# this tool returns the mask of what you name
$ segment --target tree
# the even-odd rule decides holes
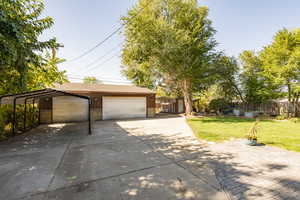
[[[263,63],[259,55],[252,51],[245,51],[240,54],[240,59],[242,66],[242,71],[240,75],[241,84],[243,89],[244,96],[245,102],[250,103],[261,103],[265,102],[269,100],[278,98],[281,94],[278,87],[274,82],[269,80],[264,74]]]
[[[1,93],[18,92],[29,90],[29,80],[33,84],[38,84],[40,83],[30,79],[31,76],[35,77],[37,70],[44,74],[44,70],[49,71],[49,67],[56,63],[58,61],[48,59],[44,57],[46,51],[49,51],[53,49],[58,49],[60,45],[57,43],[55,38],[45,41],[40,41],[39,38],[43,31],[49,28],[53,25],[53,20],[49,17],[40,18],[44,7],[43,1],[39,0],[2,0],[0,3],[0,71]],[[40,87],[37,85],[31,87],[33,88]],[[60,74],[60,79],[64,74]],[[29,73],[34,73],[34,75]]]
[[[294,104],[294,108],[298,102],[299,98],[300,74],[300,29],[290,31],[286,29],[281,29],[283,30],[278,31],[274,37],[273,42],[269,45],[264,48],[260,54],[260,58],[263,64],[263,75],[269,80],[270,80],[278,85],[282,88],[287,91],[288,101],[290,105]],[[289,112],[291,111],[289,108]]]
[[[172,84],[172,88],[179,88],[184,98],[186,110],[186,114],[191,114],[192,110],[192,93],[203,89],[211,81],[210,76],[211,72],[214,67],[212,60],[216,43],[213,37],[215,32],[211,25],[211,21],[207,19],[208,11],[207,7],[198,6],[197,0],[140,0],[136,6],[128,12],[128,16],[122,18],[125,25],[125,34],[126,40],[122,55],[122,60],[124,64],[125,75],[136,83],[142,76],[142,82],[151,87],[160,84],[164,82],[167,86]],[[135,79],[138,73],[138,79]],[[132,77],[131,73],[135,74]]]
[[[64,59],[57,58],[55,54],[50,55],[50,53],[47,53],[42,57],[39,58],[45,61],[39,61],[43,64],[40,66],[36,66],[32,64],[30,66],[30,70],[28,71],[27,78],[27,88],[30,90],[35,90],[52,87],[57,83],[57,84],[61,84],[65,82],[68,82],[67,77],[65,74],[67,72],[63,71],[59,71],[57,65],[65,61]]]
[[[159,72],[155,73],[154,71],[155,69],[150,67],[150,66],[145,67],[145,65],[141,65],[137,66],[133,65],[130,67],[121,66],[123,67],[122,74],[128,78],[130,80],[136,85],[143,87],[146,87],[150,89],[157,89],[157,86],[162,83],[162,78]]]
[[[88,77],[84,77],[83,81],[84,83],[93,84],[98,84],[102,82],[95,77],[91,76],[86,76]]]
[[[240,79],[239,81],[240,73],[240,69],[238,65],[237,60],[233,57],[228,57],[224,55],[223,56],[223,53],[218,55],[216,61],[214,62],[216,66],[216,70],[218,71],[215,72],[216,78],[216,82],[215,84],[220,88],[219,90],[219,94],[221,94],[223,98],[230,102],[237,99],[243,102],[245,101],[245,99],[241,88],[240,87]]]

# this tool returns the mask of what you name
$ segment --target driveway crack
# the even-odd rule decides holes
[[[63,154],[61,157],[61,158],[58,164],[53,172],[53,176],[52,176],[50,181],[47,187],[47,188],[46,192],[50,190],[49,189],[53,182],[54,181],[56,172],[61,165],[66,155],[69,150],[72,143],[73,139],[70,139],[70,140],[67,145]]]

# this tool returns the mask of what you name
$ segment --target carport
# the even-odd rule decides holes
[[[88,134],[92,134],[91,127],[91,102],[90,97],[82,95],[76,94],[71,93],[54,89],[42,89],[44,90],[39,90],[27,92],[16,94],[12,94],[4,95],[0,96],[0,106],[7,105],[12,105],[12,136],[15,136],[17,131],[19,131],[17,125],[17,105],[24,105],[23,118],[23,125],[22,132],[24,132],[34,127],[28,127],[26,126],[27,118],[27,113],[31,113],[31,118],[33,121],[37,117],[38,121],[37,125],[41,124],[40,123],[40,107],[39,105],[38,108],[38,116],[33,115],[35,103],[39,103],[41,98],[64,96],[70,96],[78,98],[87,100],[88,106]],[[31,107],[30,109],[30,105],[28,109],[28,102],[31,102]]]

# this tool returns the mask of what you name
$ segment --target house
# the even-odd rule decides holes
[[[89,112],[89,105],[88,100],[68,95],[41,98],[39,103],[40,111],[40,123],[58,123],[71,122],[84,121],[88,120],[89,113],[90,111],[92,120],[100,120],[119,119],[136,118],[153,117],[155,114],[155,92],[148,89],[131,85],[119,85],[97,84],[75,83],[66,83],[64,84],[55,86],[53,89],[82,96],[88,96],[91,101],[91,108]]]
[[[185,109],[184,102],[183,98],[179,98],[165,97],[157,97],[156,100],[156,108],[159,112],[166,113],[181,113],[185,112]]]

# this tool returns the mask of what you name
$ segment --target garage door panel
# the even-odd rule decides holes
[[[184,101],[182,100],[178,100],[178,112],[180,113],[184,112]]]
[[[88,102],[86,99],[82,99],[77,97],[67,96],[63,96],[59,97],[54,97],[53,100],[53,122],[57,123],[60,122],[68,122],[87,121],[88,119]]]
[[[103,119],[116,119],[133,118],[137,118],[146,117],[146,97],[103,97]]]

